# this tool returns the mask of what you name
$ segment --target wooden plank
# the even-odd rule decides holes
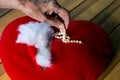
[[[120,0],[116,0],[115,2],[105,9],[103,10],[105,11],[103,11],[92,19],[92,21],[100,25],[110,34],[110,33],[115,27],[115,26],[119,24],[120,18],[118,16],[120,13],[120,8],[119,10],[120,6]],[[114,17],[115,16],[117,17]]]
[[[110,80],[108,79],[112,80],[113,78],[112,79],[108,78],[110,77],[110,74],[114,75],[114,78],[115,78],[115,75],[112,73],[116,73],[114,71],[114,67],[120,63],[120,25],[118,26],[117,27],[110,35],[110,38],[112,43],[113,51],[114,56],[112,60],[110,65],[108,67],[98,79],[99,80]],[[120,78],[118,79],[116,80],[119,80]],[[117,74],[116,77],[118,76]],[[119,67],[119,69],[120,69],[120,68]],[[108,75],[108,73],[109,73],[109,74]],[[115,80],[115,79],[114,79],[114,80]]]
[[[115,54],[118,49],[119,51],[120,43],[120,22],[119,25],[110,35],[111,40],[114,52]]]
[[[71,16],[73,20],[90,20],[95,17],[93,17],[100,13],[101,11],[103,11],[106,7],[109,6],[110,4],[113,3],[115,0],[96,0],[94,1],[94,0],[92,0],[93,2],[92,2],[93,4],[91,6],[87,7],[88,8],[81,12],[81,10],[80,10],[82,8],[79,7],[72,12],[71,12]],[[91,0],[87,1],[88,5]],[[83,4],[83,5],[86,5],[86,4]],[[93,2],[94,2],[94,3]]]
[[[99,77],[97,80],[109,80],[109,79],[111,80],[115,78],[116,77],[118,77],[118,75],[117,75],[112,78],[111,79],[109,77],[112,72],[113,75],[114,71],[113,69],[116,68],[114,67],[120,63],[120,47],[116,49],[118,49],[116,52],[116,54],[113,58],[111,62],[105,70]],[[120,73],[119,72],[119,74],[120,74]],[[118,79],[119,80],[120,78]]]
[[[115,10],[107,19],[102,22],[104,23],[101,23],[101,27],[102,25],[107,33],[111,33],[111,32],[114,28],[116,26],[120,23],[120,17],[119,19],[120,11],[120,6],[117,10],[116,8],[116,12]]]
[[[0,76],[5,72],[3,68],[2,64],[0,64]]]
[[[4,73],[4,74],[0,76],[0,80],[10,80],[10,79],[6,73]]]
[[[104,80],[119,80],[120,78],[120,60],[119,62],[112,70]],[[120,52],[119,51],[119,53],[120,53]]]
[[[10,11],[12,10],[8,9],[1,9],[0,7],[0,17],[1,17]]]
[[[4,15],[4,16],[0,18],[0,35],[6,25],[15,19],[19,17],[24,16],[24,14],[19,11],[15,10],[12,11],[8,13],[10,14]]]
[[[116,8],[117,10],[120,6],[120,0],[117,0],[115,1],[110,5],[107,7],[100,13],[93,18],[92,21],[98,24],[100,24],[109,17],[110,17],[112,13],[116,11]]]
[[[73,8],[75,9],[71,11],[70,14],[71,19],[74,20],[74,18],[78,16],[79,15],[89,7],[93,4],[95,4],[93,3],[97,1],[95,0],[86,0],[76,8]]]
[[[17,18],[25,15],[26,14],[24,14],[19,11],[15,10],[12,11],[8,13],[8,14],[3,16],[3,17],[0,18],[0,34],[1,34],[6,25],[12,21]],[[10,80],[6,73],[3,72],[5,72],[1,64],[0,65],[0,80]]]
[[[57,0],[60,5],[65,8],[69,11],[70,11],[74,8],[80,4],[84,1],[86,0]]]

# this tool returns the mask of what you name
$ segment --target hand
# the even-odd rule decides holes
[[[0,0],[0,7],[5,8],[15,9],[19,10],[23,12],[27,15],[39,21],[48,23],[52,26],[54,26],[61,30],[62,31],[63,31],[68,27],[69,21],[69,17],[68,12],[64,9],[62,7],[58,6],[57,2],[47,0],[49,1],[44,3],[42,2],[32,2],[28,0]],[[47,18],[44,14],[44,13],[48,13],[50,16],[53,12],[55,13],[60,17],[61,17],[64,23],[60,22],[62,21],[56,20],[52,20]]]

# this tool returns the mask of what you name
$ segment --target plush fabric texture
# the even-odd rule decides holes
[[[41,67],[42,66],[37,65],[35,60],[35,56],[37,52],[37,49],[33,46],[29,46],[25,44],[16,44],[16,42],[15,42],[19,33],[17,29],[20,24],[24,24],[29,22],[32,21],[37,21],[25,16],[27,17],[22,17],[15,20],[6,26],[6,27],[2,34],[0,42],[0,58],[1,58],[5,69],[11,80],[97,80],[98,76],[103,72],[109,63],[111,59],[111,44],[107,34],[106,33],[103,29],[94,23],[91,22],[78,20],[79,21],[71,21],[67,30],[67,33],[71,38],[72,39],[82,40],[83,43],[81,44],[73,43],[69,43],[67,44],[62,42],[62,40],[60,39],[53,38],[52,41],[50,49],[51,51],[52,58],[51,63],[52,61],[52,66],[48,68],[44,71]]]

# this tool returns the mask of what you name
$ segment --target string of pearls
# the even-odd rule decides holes
[[[63,35],[61,32],[57,32],[56,34],[55,32],[55,38],[60,39],[62,39],[62,42],[65,43],[77,43],[82,44],[82,41],[80,40],[71,40],[71,39],[66,33],[66,31]]]

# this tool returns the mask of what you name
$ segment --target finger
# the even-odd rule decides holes
[[[64,9],[62,8],[56,7],[54,10],[55,13],[59,15],[59,18],[60,16],[63,20],[66,27],[67,29],[69,22],[69,16],[68,12]]]
[[[51,26],[55,26],[57,28],[63,30],[61,31],[65,30],[65,26],[63,25],[60,26],[61,22],[57,20],[53,20],[53,21],[49,19],[47,19],[45,15],[41,12],[38,6],[35,6],[37,5],[31,2],[26,2],[22,8],[21,7],[21,11],[22,11],[29,16],[39,21],[47,23],[51,25]]]
[[[50,24],[50,25],[55,27],[59,29],[63,32],[65,31],[65,25],[61,22],[58,20],[54,20],[46,19],[46,23]]]
[[[26,14],[27,15],[34,19],[38,20],[39,21],[43,22],[47,19],[46,18],[41,11],[38,6],[35,5],[37,4],[27,1],[23,3],[24,2],[20,2],[23,4],[22,5],[19,9],[20,10]],[[23,0],[21,0],[21,1],[22,1]]]

